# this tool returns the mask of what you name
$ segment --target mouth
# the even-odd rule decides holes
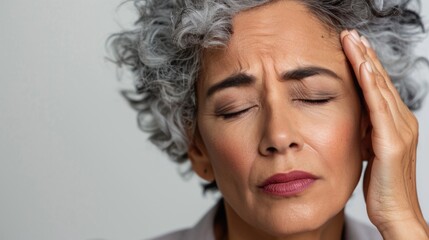
[[[278,196],[283,197],[290,197],[295,196],[309,188],[318,178],[311,174],[306,172],[300,171],[294,171],[284,174],[276,174],[270,177],[263,182],[259,187],[262,191],[270,195]]]

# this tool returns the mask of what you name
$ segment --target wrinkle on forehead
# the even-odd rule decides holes
[[[233,19],[233,31],[240,32],[240,35],[232,35],[230,42],[231,44],[238,43],[245,43],[249,36],[262,39],[265,44],[271,43],[272,47],[276,47],[283,40],[291,40],[302,39],[306,37],[311,37],[315,41],[320,40],[325,42],[331,40],[332,46],[342,49],[338,40],[339,34],[330,27],[325,24],[318,18],[305,6],[297,1],[289,0],[280,0],[238,13]],[[279,38],[280,36],[284,37],[286,32],[294,32],[293,36],[288,35],[286,39]],[[284,12],[285,7],[291,11]],[[305,22],[305,26],[301,25]],[[278,5],[275,7],[272,5]]]
[[[303,5],[296,1],[290,0],[279,0],[254,8],[239,13],[232,19],[233,33],[226,47],[215,49],[206,49],[203,54],[202,71],[200,76],[199,85],[201,85],[215,74],[220,78],[227,77],[222,74],[230,74],[234,72],[239,72],[250,67],[248,62],[249,58],[282,59],[286,59],[292,56],[297,58],[306,54],[307,60],[313,53],[317,55],[321,51],[330,52],[335,59],[330,59],[337,61],[344,61],[345,57],[343,53],[338,34],[323,23]],[[288,45],[288,51],[278,51]],[[299,62],[303,59],[293,59]],[[284,8],[288,9],[286,14]]]

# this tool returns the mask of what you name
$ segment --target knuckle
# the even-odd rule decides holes
[[[385,80],[383,76],[378,73],[376,75],[376,80],[378,84],[382,89],[387,90],[388,88],[388,87]]]
[[[393,95],[390,91],[386,91],[384,95],[385,97],[387,102],[390,103],[396,104],[396,101]],[[397,106],[395,105],[394,105],[395,107]]]

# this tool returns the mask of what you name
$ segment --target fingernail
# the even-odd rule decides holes
[[[356,42],[360,42],[360,38],[359,35],[356,30],[353,30],[350,32],[354,40],[356,40]]]
[[[359,44],[351,34],[349,34],[345,36],[349,38],[347,39],[350,39],[351,40],[353,44],[358,45]]]
[[[364,65],[366,69],[369,73],[372,73],[373,71],[371,64],[367,61],[364,63]]]
[[[368,48],[371,48],[371,44],[370,43],[365,36],[361,36],[361,40],[364,45]]]

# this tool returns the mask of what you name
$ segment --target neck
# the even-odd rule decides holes
[[[244,239],[249,240],[323,240],[341,240],[344,226],[344,212],[343,210],[329,220],[324,224],[310,231],[291,233],[284,236],[274,236],[262,230],[256,228],[250,225],[238,216],[232,208],[223,200],[220,204],[218,212],[215,218],[215,240],[240,240]]]

